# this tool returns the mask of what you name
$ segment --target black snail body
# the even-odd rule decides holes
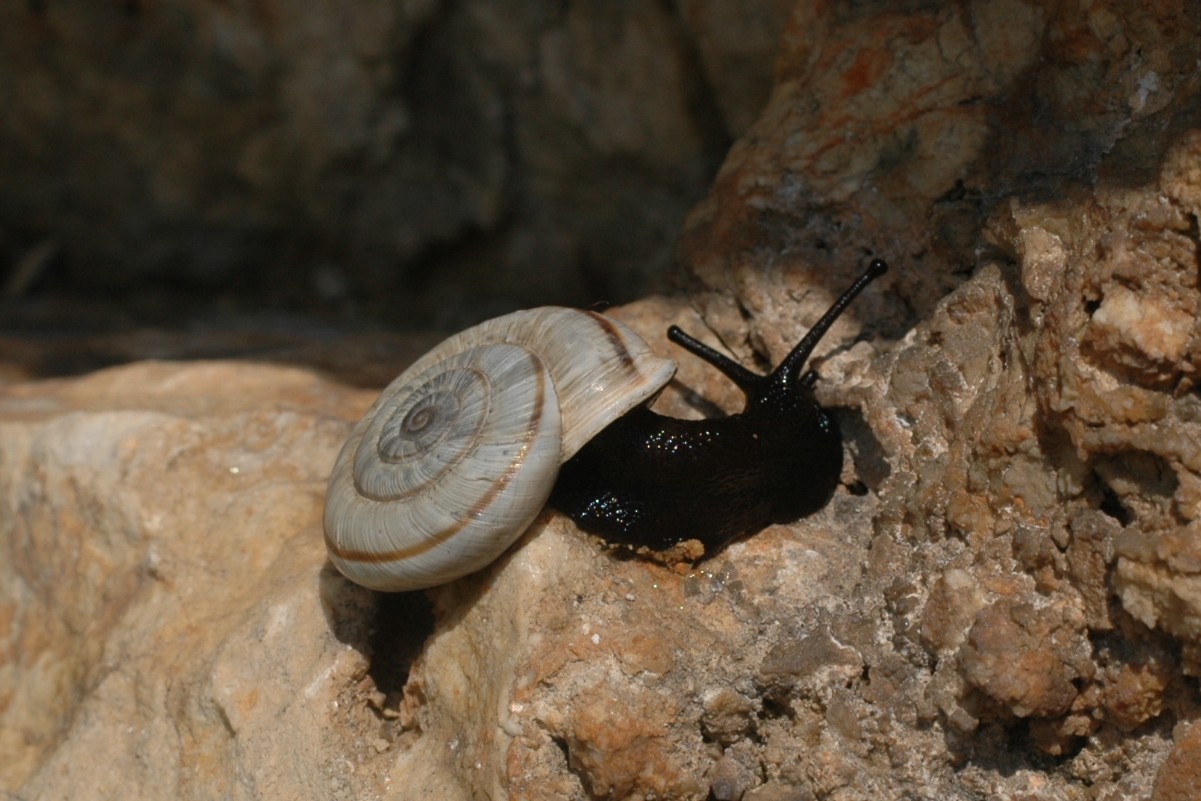
[[[668,338],[721,370],[745,394],[746,402],[742,412],[716,419],[688,420],[660,415],[641,405],[608,426],[562,466],[549,502],[583,529],[613,543],[664,551],[688,539],[700,540],[708,554],[731,540],[776,523],[791,522],[821,509],[831,498],[838,483],[843,461],[841,436],[835,419],[817,403],[813,390],[817,374],[803,368],[822,336],[866,285],[887,271],[884,261],[877,259],[818,321],[771,374],[759,376],[672,327]]]

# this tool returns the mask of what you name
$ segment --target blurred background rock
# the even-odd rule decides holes
[[[685,214],[703,195],[728,147],[755,120],[771,89],[773,56],[792,3],[778,0],[731,4],[702,0],[673,3],[407,0],[235,2],[21,0],[0,5],[0,259],[5,327],[106,330],[141,325],[229,324],[249,314],[258,328],[323,323],[382,325],[392,330],[451,329],[515,308],[548,303],[624,303],[662,285]]]

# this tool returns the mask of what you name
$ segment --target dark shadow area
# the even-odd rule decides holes
[[[854,495],[865,495],[869,492],[877,492],[890,474],[891,470],[882,445],[864,418],[862,411],[857,408],[840,408],[835,411],[843,437],[844,446],[851,458],[858,480],[847,488]]]
[[[1097,508],[1124,526],[1140,518],[1151,519],[1158,517],[1169,520],[1174,514],[1175,499],[1179,482],[1175,472],[1163,457],[1150,451],[1131,450],[1092,459],[1093,475],[1097,480],[1100,491],[1100,502]]]
[[[425,592],[381,593],[360,587],[339,574],[332,564],[327,562],[319,575],[319,590],[326,618],[334,637],[362,653],[369,665],[367,674],[377,690],[384,695],[383,705],[384,709],[395,709],[399,703],[413,665],[435,628],[435,619],[431,601]]]
[[[378,593],[369,642],[371,657],[371,666],[368,673],[377,689],[386,696],[385,706],[392,707],[394,699],[398,701],[408,680],[411,669],[435,627],[433,607],[426,593],[418,591],[402,593]]]
[[[394,712],[400,704],[413,667],[437,632],[454,629],[491,586],[493,578],[529,537],[537,536],[554,512],[545,509],[524,534],[492,564],[478,572],[429,590],[389,593],[366,589],[343,577],[328,559],[319,575],[318,587],[328,625],[336,638],[360,652],[368,663],[367,678],[383,696],[381,711]]]
[[[409,364],[443,338],[444,333],[405,334],[363,326],[334,328],[315,318],[288,315],[212,315],[189,319],[184,313],[171,325],[143,325],[112,307],[101,306],[90,311],[80,304],[80,314],[62,318],[57,311],[19,310],[12,304],[0,304],[0,367],[5,378],[26,379],[68,377],[142,360],[239,360],[313,368],[344,384],[366,388],[383,388]]]
[[[1098,507],[1100,511],[1123,527],[1131,523],[1134,519],[1131,513],[1121,502],[1113,491],[1098,476],[1098,484],[1101,488],[1101,501]]]

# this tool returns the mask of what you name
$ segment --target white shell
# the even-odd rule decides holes
[[[473,572],[495,559],[529,526],[549,497],[560,465],[608,424],[657,393],[674,375],[675,363],[653,356],[648,345],[625,326],[600,314],[555,306],[507,314],[455,335],[422,357],[384,390],[342,448],[331,475],[325,506],[325,539],[331,561],[347,578],[375,590],[400,591],[433,586]]]

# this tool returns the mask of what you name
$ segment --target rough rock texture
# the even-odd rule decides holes
[[[321,574],[320,507],[327,472],[346,429],[341,418],[361,410],[361,399],[298,370],[217,363],[177,366],[145,362],[72,381],[23,384],[5,389],[0,403],[0,475],[4,475],[0,554],[0,747],[4,752],[0,782],[23,798],[257,798],[268,788],[293,797],[309,797],[323,776],[341,773],[343,756],[328,749],[327,715],[364,669],[363,656],[338,640],[352,637],[372,603],[366,593]]]
[[[327,571],[320,542],[321,491],[336,448],[373,393],[345,390],[293,369],[226,363],[140,363],[73,380],[18,384],[0,392],[4,488],[3,721],[5,785],[23,797],[74,798],[84,791],[138,798],[183,797],[410,797],[407,787],[448,799],[478,795],[542,798],[599,796],[704,798],[713,780],[726,789],[761,785],[762,768],[746,737],[775,726],[781,755],[796,747],[788,723],[798,713],[815,726],[814,712],[792,706],[805,696],[822,697],[826,680],[851,681],[862,669],[860,634],[828,631],[821,607],[848,596],[867,539],[861,499],[841,498],[803,540],[775,528],[696,573],[680,574],[641,561],[615,559],[554,515],[545,515],[519,549],[486,574],[433,592],[437,627],[402,694],[369,659],[392,656],[390,641],[371,637],[376,625],[395,633],[396,621],[372,617],[375,597]],[[412,616],[410,608],[391,604],[391,613]],[[854,708],[841,712],[853,730]]]
[[[701,286],[713,290],[698,302],[718,337],[737,352],[778,357],[794,338],[796,316],[813,315],[873,250],[891,261],[891,306],[868,295],[851,314],[904,337],[865,374],[852,349],[826,365],[823,398],[863,409],[858,474],[880,497],[873,542],[858,592],[885,598],[890,646],[867,655],[863,697],[875,697],[874,669],[888,664],[914,684],[886,691],[892,706],[911,709],[910,720],[943,731],[948,764],[967,758],[957,786],[983,795],[1020,796],[1026,771],[1038,771],[1038,797],[1146,797],[1175,721],[1195,719],[1198,661],[1198,470],[1201,460],[1197,374],[1201,192],[1197,19],[1184,4],[1091,4],[1086,10],[1044,2],[931,6],[895,17],[866,8],[839,14],[811,5],[786,35],[773,97],[763,115],[732,151],[710,195],[691,217],[684,253]],[[821,795],[809,776],[796,787]],[[1046,771],[1034,753],[1059,759]]]
[[[589,799],[1048,799],[1181,801],[1195,795],[1198,742],[1201,412],[1197,383],[1201,297],[1201,135],[1196,124],[1201,18],[1181,4],[999,4],[924,5],[901,15],[867,6],[797,5],[777,67],[778,84],[765,112],[731,154],[710,198],[691,219],[685,251],[700,290],[690,301],[649,299],[619,312],[666,354],[662,331],[672,321],[760,365],[776,360],[873,247],[894,265],[824,342],[820,396],[840,412],[849,452],[843,487],[822,513],[735,544],[692,570],[615,557],[548,511],[511,553],[480,574],[419,595],[384,598],[360,591],[325,569],[318,536],[322,481],[341,438],[372,396],[290,369],[226,364],[132,365],[74,381],[20,384],[0,389],[0,588],[0,746],[19,757],[1,766],[4,784],[21,797],[277,797]],[[734,397],[720,377],[688,358],[662,406],[689,415]]]
[[[1047,0],[911,4],[902,12],[869,4],[835,6],[804,0],[796,4],[777,59],[777,80],[767,107],[748,133],[734,144],[707,198],[692,212],[684,239],[683,260],[704,286],[714,290],[704,312],[730,346],[748,355],[746,317],[755,351],[778,355],[798,328],[827,302],[811,288],[815,282],[833,290],[847,283],[867,251],[885,256],[898,268],[893,290],[919,320],[975,267],[983,246],[981,234],[996,206],[1008,197],[1047,197],[1103,176],[1127,187],[1149,184],[1171,139],[1198,123],[1198,17],[1188,2],[1099,2],[1084,7]],[[912,324],[912,318],[886,327],[898,335]],[[855,310],[867,320],[883,312],[871,307]]]
[[[732,5],[696,0],[677,4],[520,1],[374,0],[355,3],[297,0],[276,3],[136,2],[123,3],[19,2],[0,4],[0,97],[4,97],[5,125],[0,126],[0,257],[49,243],[70,280],[86,287],[134,287],[155,278],[212,286],[235,283],[260,299],[297,305],[317,293],[320,303],[360,301],[354,308],[383,315],[389,324],[447,323],[540,302],[628,299],[666,266],[684,214],[703,193],[727,146],[757,115],[770,88],[772,59],[790,2],[767,0]]]

